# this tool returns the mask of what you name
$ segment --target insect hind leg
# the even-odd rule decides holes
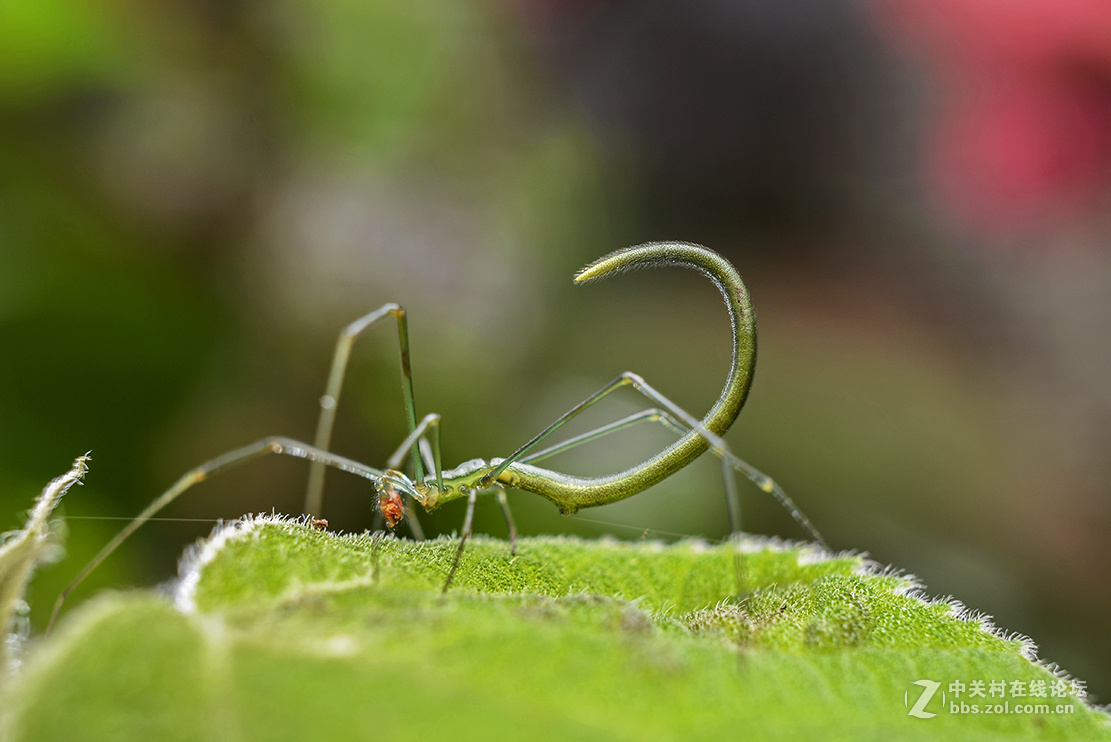
[[[558,420],[503,462],[496,471],[502,470],[515,460],[525,463],[533,463],[641,422],[656,422],[678,435],[685,435],[694,429],[708,442],[712,451],[721,460],[732,529],[736,534],[741,531],[739,500],[736,493],[734,471],[739,471],[761,489],[774,497],[821,548],[830,549],[819,532],[776,482],[735,455],[725,440],[707,429],[702,422],[657,391],[636,374],[626,372]],[[629,384],[659,406],[638,412],[534,453],[526,453],[563,424],[616,389]]]
[[[653,388],[639,375],[629,372],[625,372],[564,415],[502,462],[489,476],[495,476],[516,459],[527,464],[643,421],[654,421],[681,435],[694,431],[703,438],[722,463],[724,486],[731,527],[731,539],[736,545],[734,560],[739,595],[743,584],[739,539],[742,531],[740,501],[737,491],[734,472],[739,471],[763,490],[777,499],[823,550],[830,550],[821,534],[775,481],[734,455],[723,438],[711,431],[699,420]],[[640,412],[530,455],[527,453],[565,423],[622,386],[631,386],[660,407]]]

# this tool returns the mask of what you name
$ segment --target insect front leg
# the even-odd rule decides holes
[[[388,462],[389,469],[398,469],[412,452],[415,443],[430,472],[435,475],[429,482],[421,482],[425,486],[443,493],[445,489],[440,444],[441,415],[431,413],[423,418],[409,435],[398,447]],[[511,549],[511,555],[515,553],[518,533],[510,511],[504,488],[496,487],[498,501],[507,525]],[[468,505],[463,541],[470,535],[473,512],[473,505]],[[456,568],[464,546],[461,541],[455,565]]]
[[[353,344],[360,335],[387,317],[393,317],[397,323],[401,373],[408,425],[411,432],[416,426],[416,417],[409,349],[409,341],[406,310],[397,304],[389,303],[351,323],[340,332],[336,345],[325,393],[320,399],[320,409],[314,447],[324,452],[329,449],[336,411]],[[305,514],[318,515],[322,514],[325,465],[314,463],[310,470],[304,509]],[[418,458],[414,461],[416,481],[423,479],[422,461]]]
[[[275,454],[292,456],[340,469],[375,482],[382,478],[383,472],[350,459],[336,455],[290,438],[280,437],[269,437],[224,454],[194,468],[181,477],[168,489],[161,494],[125,527],[87,564],[61,593],[56,602],[45,632],[49,633],[67,596],[102,562],[116,550],[121,543],[146,522],[190,488],[218,472],[263,456]]]
[[[389,469],[399,469],[407,457],[415,450],[419,451],[420,457],[431,472],[435,473],[435,485],[443,490],[443,472],[440,448],[440,431],[441,415],[431,412],[418,423],[389,459],[387,465]],[[415,516],[414,498],[408,496],[406,509],[410,520],[410,526],[415,540],[424,540],[424,534]],[[423,479],[418,479],[419,484],[424,484]],[[432,437],[430,445],[427,436]],[[417,471],[421,470],[418,464]]]

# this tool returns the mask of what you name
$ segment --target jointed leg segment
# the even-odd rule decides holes
[[[527,455],[519,459],[522,463],[534,463],[582,444],[630,427],[640,422],[657,422],[669,430],[679,435],[685,435],[690,429],[667,412],[658,408],[649,408],[574,437],[536,453]],[[729,451],[728,444],[723,441],[726,450],[710,449],[730,468],[740,472],[762,490],[772,495],[791,515],[813,540],[825,549],[830,550],[824,539],[814,526],[776,482]],[[732,474],[726,474],[727,479]]]
[[[281,437],[269,437],[230,452],[204,463],[185,474],[157,498],[120,532],[87,564],[61,593],[56,602],[47,628],[49,632],[67,596],[106,558],[131,534],[161,510],[190,488],[220,471],[265,455],[276,454],[291,456],[308,460],[321,466],[328,466],[349,472],[373,481],[382,475],[381,471],[289,438]]]
[[[408,423],[411,432],[416,426],[416,417],[410,361],[406,310],[396,304],[390,303],[352,323],[341,331],[337,342],[325,393],[320,399],[320,412],[315,440],[315,448],[322,451],[328,451],[335,419],[336,411],[351,350],[355,340],[364,332],[386,317],[394,317],[397,323],[402,383]],[[310,470],[309,480],[306,492],[305,514],[322,515],[323,488],[325,467],[314,463]],[[414,463],[417,481],[423,479],[422,460],[415,456]]]
[[[474,512],[477,498],[478,490],[472,489],[468,493],[467,508],[465,518],[454,560],[444,584],[441,592],[446,593],[452,582],[461,560],[465,545],[472,532]]]
[[[656,421],[681,435],[694,430],[707,441],[714,452],[723,462],[723,474],[733,533],[739,534],[741,530],[740,511],[733,472],[738,470],[763,490],[774,496],[819,545],[828,549],[824,539],[797,507],[773,480],[734,455],[722,438],[706,428],[703,423],[657,391],[637,374],[625,372],[559,418],[551,425],[503,461],[486,478],[492,480],[514,461],[533,462],[645,420]],[[531,455],[525,455],[534,447],[573,418],[622,386],[630,386],[665,409],[649,409],[580,435]]]
[[[506,492],[504,488],[498,488],[497,493],[497,498],[506,522],[511,547],[510,554],[515,555],[518,533],[509,508]]]

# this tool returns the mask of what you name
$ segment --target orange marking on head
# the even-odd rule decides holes
[[[378,503],[378,507],[388,526],[392,529],[405,517],[404,502],[399,492],[391,486],[386,485],[379,496]]]

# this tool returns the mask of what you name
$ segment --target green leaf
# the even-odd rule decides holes
[[[7,739],[309,740],[417,738],[582,739],[1111,739],[1108,716],[1076,697],[974,699],[979,705],[1045,703],[1048,713],[952,714],[949,704],[974,701],[947,688],[954,681],[1054,686],[1058,676],[1033,660],[1033,645],[1023,637],[1006,637],[955,602],[924,600],[914,582],[853,555],[828,556],[810,547],[755,540],[744,541],[741,575],[744,599],[737,602],[733,549],[690,541],[671,545],[551,538],[524,539],[513,556],[507,543],[483,537],[470,540],[450,591],[440,592],[459,542],[447,539],[418,543],[390,538],[337,536],[278,518],[254,518],[221,530],[187,556],[171,602],[147,593],[105,595],[78,610],[30,657],[17,689],[5,700]],[[926,678],[942,685],[924,709],[932,718],[909,716]]]

